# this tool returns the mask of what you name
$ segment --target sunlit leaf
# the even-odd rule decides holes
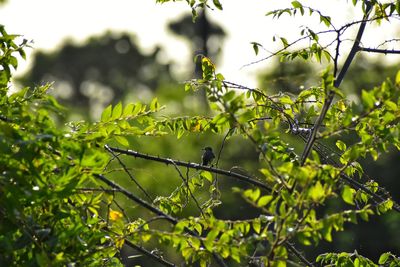
[[[115,138],[117,142],[126,147],[129,147],[129,141],[123,136],[116,136],[113,138]]]
[[[349,204],[354,205],[354,193],[355,193],[354,189],[350,188],[348,185],[344,185],[342,191],[341,195],[344,201]]]
[[[112,105],[110,105],[106,107],[103,111],[101,115],[101,120],[102,122],[106,122],[110,120],[112,111]]]
[[[121,117],[122,113],[122,103],[120,102],[113,108],[112,112],[112,116],[111,119],[114,120],[120,117]]]

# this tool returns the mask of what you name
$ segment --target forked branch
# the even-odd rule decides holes
[[[357,52],[360,51],[360,44],[362,36],[364,32],[369,15],[372,9],[372,4],[368,1],[366,1],[366,9],[363,21],[360,25],[357,35],[352,48],[350,51],[348,56],[339,74],[336,78],[333,87],[338,88],[343,80],[343,79],[347,72],[349,67],[353,60]],[[327,95],[319,116],[316,120],[314,126],[308,139],[301,157],[301,165],[305,165],[304,164],[310,153],[316,138],[317,133],[321,124],[325,117],[329,108],[332,103],[335,93],[333,90],[330,90]]]

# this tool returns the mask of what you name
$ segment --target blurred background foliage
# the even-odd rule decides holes
[[[161,104],[167,106],[159,116],[179,116],[183,113],[200,116],[210,116],[205,96],[200,92],[184,92],[183,81],[201,76],[201,69],[194,63],[187,66],[187,73],[173,73],[174,62],[164,62],[162,43],[150,53],[143,52],[138,45],[134,33],[119,33],[107,32],[102,35],[90,37],[84,44],[75,44],[69,40],[54,52],[38,51],[34,54],[33,63],[28,72],[16,81],[26,86],[54,82],[53,94],[66,108],[65,118],[96,119],[105,106],[121,101],[125,103],[141,101],[149,102],[152,97],[156,96]],[[389,212],[383,216],[371,218],[369,222],[360,221],[358,225],[351,225],[343,232],[339,233],[331,243],[324,242],[316,249],[308,250],[304,248],[309,256],[314,257],[327,251],[346,251],[351,252],[355,249],[362,255],[376,260],[381,253],[388,251],[400,252],[400,235],[396,234],[400,223],[400,215],[395,212]],[[182,136],[179,140],[169,136],[161,136],[157,139],[143,137],[129,140],[132,149],[142,152],[192,162],[200,162],[201,149],[206,146],[212,146],[217,153],[224,141],[209,131],[209,134]],[[193,25],[190,14],[169,24],[170,31],[189,45],[194,55],[201,54],[211,57],[217,65],[219,56],[222,51],[225,32],[220,26],[208,20],[207,16],[203,12]],[[259,87],[272,94],[282,91],[296,93],[317,83],[319,70],[304,61],[286,63],[276,61],[258,75]],[[347,93],[347,100],[359,102],[355,95],[363,89],[369,89],[379,84],[388,77],[393,79],[399,64],[388,65],[380,58],[373,59],[359,56],[351,67],[342,87]],[[122,157],[127,165],[138,180],[154,197],[158,195],[168,196],[174,188],[182,182],[177,176],[173,167],[143,160]],[[219,167],[257,175],[258,165],[258,156],[245,140],[230,138],[224,144],[224,150],[219,159]],[[400,203],[399,154],[393,152],[377,162],[365,158],[365,170],[371,177],[390,190],[394,200]],[[224,178],[220,178],[220,189],[224,192],[221,199],[224,203],[223,209],[216,209],[215,214],[219,218],[242,219],[252,217],[252,210],[230,188],[243,185]],[[127,178],[125,173],[121,170],[121,176],[116,175],[116,180],[124,187],[140,195],[140,190]],[[124,211],[129,215],[141,212],[140,208],[133,206]],[[140,257],[126,261],[137,264],[147,264]],[[117,173],[120,166],[114,162]],[[121,203],[126,200],[122,197],[118,197]],[[172,254],[167,256],[171,259],[177,256]],[[127,252],[123,255],[130,255],[135,252]],[[156,175],[151,169],[159,170]],[[303,142],[299,139],[299,146]],[[332,207],[338,203],[331,203]]]

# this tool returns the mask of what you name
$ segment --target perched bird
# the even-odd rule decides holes
[[[203,147],[204,152],[202,156],[202,165],[206,166],[210,164],[211,164],[211,163],[215,157],[214,153],[213,152],[211,147],[205,147],[204,149]]]

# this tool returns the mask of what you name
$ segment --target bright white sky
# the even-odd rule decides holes
[[[154,0],[139,1],[131,0],[34,0],[9,0],[7,4],[0,8],[1,24],[5,25],[8,32],[24,35],[25,39],[34,40],[34,49],[54,49],[67,38],[79,41],[85,40],[89,36],[102,33],[107,30],[128,31],[136,34],[139,45],[145,50],[153,47],[157,44],[162,44],[165,48],[168,59],[179,62],[183,59],[190,59],[191,55],[187,43],[168,32],[166,25],[168,21],[175,20],[190,10],[185,1],[174,3],[156,4]],[[222,0],[224,11],[215,10],[209,13],[209,17],[223,26],[228,35],[223,52],[223,59],[217,66],[218,70],[223,73],[228,80],[251,86],[256,86],[255,72],[259,69],[268,66],[268,62],[244,68],[242,66],[257,59],[249,42],[255,41],[261,43],[269,50],[275,50],[271,39],[274,34],[289,36],[299,32],[299,27],[308,21],[296,20],[290,20],[288,15],[277,21],[264,15],[269,11],[279,7],[290,6],[290,0],[269,1],[249,0],[243,1]],[[303,4],[308,4],[326,11],[327,14],[351,21],[354,16],[350,0],[331,0],[317,1],[303,0]],[[181,70],[186,67],[189,62],[181,62]],[[29,56],[27,62],[21,65],[22,71],[29,63]],[[318,25],[319,20],[313,19],[314,25]],[[339,11],[332,14],[333,9]],[[260,56],[266,56],[265,52]]]

